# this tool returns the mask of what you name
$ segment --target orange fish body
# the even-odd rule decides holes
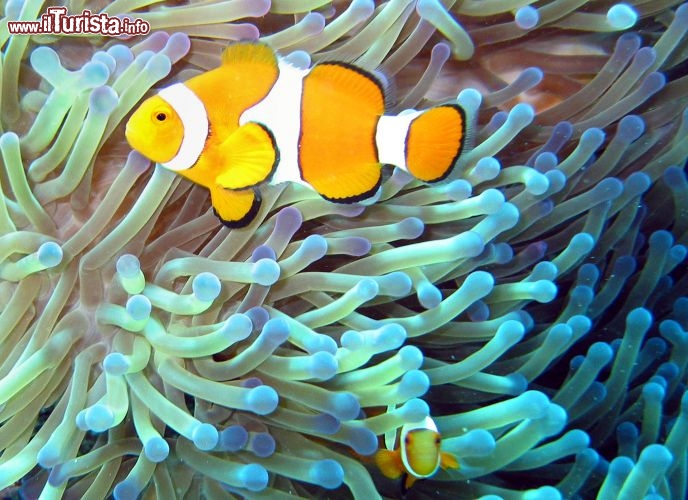
[[[252,220],[260,205],[259,185],[295,182],[308,186],[330,201],[344,203],[360,201],[374,196],[381,185],[382,165],[390,164],[403,169],[425,182],[439,182],[449,174],[464,146],[467,126],[464,110],[457,105],[443,105],[424,111],[412,111],[393,116],[385,114],[384,87],[375,76],[353,65],[337,62],[320,63],[308,69],[298,68],[279,57],[266,45],[254,42],[232,44],[225,50],[220,67],[164,89],[140,105],[127,124],[126,135],[131,146],[148,158],[209,189],[216,214],[229,227],[242,227]]]
[[[391,479],[396,479],[405,474],[404,490],[409,489],[417,479],[423,479],[433,476],[439,469],[456,468],[460,467],[454,454],[441,451],[441,437],[432,418],[427,417],[421,422],[402,426],[399,439],[399,446],[394,450],[379,450],[375,456],[376,463],[383,474]]]

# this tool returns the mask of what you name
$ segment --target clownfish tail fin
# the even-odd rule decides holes
[[[406,147],[405,158],[408,171],[415,177],[425,182],[435,182],[443,180],[449,175],[466,143],[467,129],[466,115],[463,109],[457,105],[442,105],[423,112],[414,118],[409,125],[406,141]]]
[[[375,462],[383,475],[391,479],[396,479],[400,477],[404,470],[401,462],[400,455],[398,450],[393,451],[384,449],[378,451],[375,455]]]

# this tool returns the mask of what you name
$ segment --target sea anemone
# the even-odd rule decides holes
[[[687,491],[688,401],[688,299],[685,266],[688,238],[688,109],[688,79],[685,75],[688,6],[677,1],[631,2],[392,0],[219,0],[211,2],[66,2],[70,14],[83,10],[147,22],[149,36],[10,34],[11,21],[37,19],[45,8],[43,2],[8,0],[0,27],[2,53],[0,219],[0,486],[5,496],[31,498],[167,498],[399,497],[402,485],[381,475],[371,455],[391,442],[400,426],[433,417],[442,436],[442,450],[457,456],[460,468],[441,471],[411,488],[421,498],[686,498]],[[388,82],[390,112],[459,102],[475,129],[449,180],[427,186],[399,170],[387,171],[376,203],[342,205],[330,203],[303,186],[288,184],[264,190],[261,210],[247,229],[225,229],[214,215],[206,192],[130,151],[123,134],[123,122],[146,94],[219,65],[222,48],[233,40],[259,38],[304,68],[323,60],[344,60],[375,73]]]

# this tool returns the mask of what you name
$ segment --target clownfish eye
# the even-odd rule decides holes
[[[166,120],[167,116],[165,113],[161,112],[160,112],[156,114],[156,120],[161,122]]]

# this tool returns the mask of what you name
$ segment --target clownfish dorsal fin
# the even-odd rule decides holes
[[[399,450],[386,450],[382,449],[377,451],[375,455],[375,462],[378,467],[384,476],[393,479],[398,479],[404,471],[403,466],[401,462]]]
[[[276,68],[278,65],[278,60],[274,51],[271,47],[264,43],[252,41],[240,42],[228,46],[224,51],[222,55],[222,66],[228,66],[245,64],[268,65]]]
[[[218,146],[217,159],[213,159],[221,166],[222,173],[217,176],[216,183],[220,186],[227,189],[245,189],[266,181],[272,176],[279,161],[279,155],[274,136],[268,128],[258,123],[250,122],[241,126]]]
[[[454,454],[444,451],[440,451],[440,467],[443,469],[459,469],[459,464],[458,460]]]
[[[324,62],[314,66],[309,75],[310,82],[319,81],[324,97],[340,98],[346,94],[350,95],[351,100],[348,104],[375,115],[379,115],[385,112],[385,90],[384,85],[377,76],[361,68],[342,62]],[[349,108],[350,111],[355,113],[359,110]],[[327,96],[330,91],[331,95]]]
[[[211,200],[215,214],[218,216],[224,225],[230,228],[239,228],[248,225],[255,217],[260,207],[261,200],[260,193],[256,190],[252,189],[242,190],[231,190],[225,189],[219,186],[210,187]]]
[[[384,69],[383,70],[380,66],[371,73],[378,81],[383,91],[385,107],[387,111],[397,102],[398,90],[396,86],[396,82],[393,77],[388,76]]]

